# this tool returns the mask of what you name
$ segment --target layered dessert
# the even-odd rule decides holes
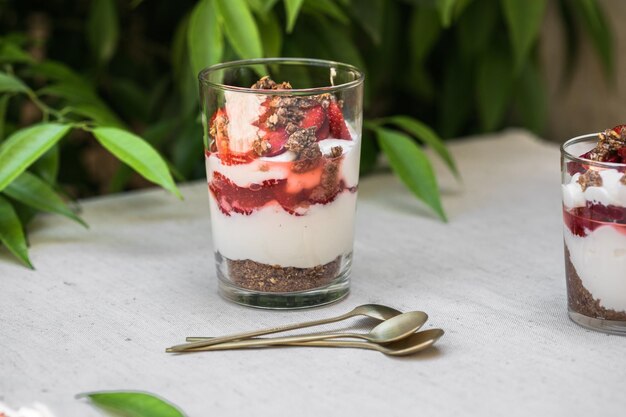
[[[349,261],[352,252],[354,219],[359,168],[360,139],[344,117],[343,103],[332,94],[302,96],[288,93],[291,88],[288,82],[278,83],[264,76],[248,90],[241,91],[233,90],[225,91],[223,105],[215,111],[208,124],[210,141],[206,154],[206,164],[210,198],[212,232],[218,267],[218,274],[241,288],[262,292],[286,292],[303,291],[328,285],[336,278]]]
[[[626,321],[626,126],[622,125],[600,133],[595,148],[580,155],[578,159],[566,163],[564,167],[567,172],[566,179],[562,185],[566,271],[569,309],[584,316],[603,320]]]

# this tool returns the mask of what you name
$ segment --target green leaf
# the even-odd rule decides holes
[[[8,94],[3,94],[0,98],[0,144],[3,141],[5,134],[6,114],[11,96]]]
[[[111,59],[115,52],[119,36],[119,22],[116,7],[115,0],[92,0],[91,6],[87,20],[86,35],[90,46],[96,58],[99,63],[106,63]]]
[[[546,0],[533,0],[529,1],[509,0],[500,0],[510,35],[511,43],[514,53],[515,68],[520,70],[524,63],[531,49],[538,37],[545,10],[546,4]]]
[[[0,93],[11,92],[26,92],[30,89],[19,79],[15,76],[0,72]]]
[[[223,37],[218,20],[218,16],[215,1],[217,0],[201,0],[194,8],[190,17],[187,33],[187,45],[191,65],[194,77],[203,69],[220,62],[223,56],[224,44]]]
[[[303,0],[284,0],[285,12],[287,16],[287,21],[286,30],[289,34],[292,32],[303,2]]]
[[[452,54],[445,61],[443,77],[443,84],[440,88],[437,96],[438,102],[438,132],[445,138],[449,138],[457,136],[469,122],[474,106],[474,101],[470,99],[474,94],[475,72],[473,66],[468,65],[458,54]]]
[[[461,177],[460,176],[454,160],[440,137],[428,126],[423,123],[408,116],[400,115],[383,119],[384,121],[392,124],[406,131],[432,148],[442,159],[457,179]]]
[[[456,25],[456,38],[462,55],[467,59],[480,59],[480,57],[489,46],[489,42],[493,39],[494,34],[494,30],[501,19],[498,8],[490,4],[482,2],[473,2],[459,19]]]
[[[411,53],[411,58],[415,66],[421,66],[424,60],[435,44],[438,39],[441,32],[441,24],[436,18],[436,10],[431,7],[414,7],[409,26],[409,41]]]
[[[435,0],[437,9],[439,12],[441,23],[444,28],[446,28],[450,26],[452,22],[452,18],[454,13],[456,4],[458,0]]]
[[[511,95],[513,82],[513,68],[509,58],[502,52],[497,49],[491,49],[479,64],[477,72],[476,91],[477,97],[478,111],[482,127],[486,131],[493,131],[499,127],[507,109]]]
[[[203,133],[201,124],[194,119],[188,122],[179,133],[179,137],[172,149],[172,161],[177,170],[186,178],[190,178],[195,168],[202,162],[203,148],[203,144],[200,139]]]
[[[110,77],[108,85],[112,106],[123,116],[128,120],[140,120],[147,124],[149,107],[147,104],[149,99],[146,91],[139,86],[137,82],[129,78],[116,78]]]
[[[588,34],[602,62],[606,74],[609,76],[614,76],[614,52],[613,37],[610,26],[601,8],[596,0],[570,0],[569,5],[582,23],[582,27]]]
[[[225,33],[230,43],[238,55],[243,59],[263,57],[263,50],[259,31],[248,5],[245,0],[216,0],[224,22],[224,27]]]
[[[154,148],[141,138],[127,131],[113,127],[99,127],[92,130],[97,140],[108,150],[114,155],[132,168],[145,178],[150,181],[161,186],[175,195],[182,199],[181,195],[173,180],[166,163]]]
[[[87,398],[92,405],[104,411],[113,416],[120,417],[185,417],[185,414],[175,406],[167,401],[151,394],[133,391],[124,391],[120,392],[98,392],[82,394],[78,395],[77,398]]]
[[[379,149],[376,143],[376,139],[374,134],[372,134],[372,130],[368,129],[363,131],[361,142],[360,171],[360,175],[366,175],[374,170],[378,159],[378,155]]]
[[[40,63],[33,65],[30,69],[31,72],[36,75],[45,77],[51,80],[58,81],[62,83],[76,86],[77,85],[87,89],[92,90],[92,88],[88,82],[81,76],[69,67],[63,63],[51,60],[47,60]]]
[[[96,123],[102,126],[110,126],[123,128],[125,125],[121,119],[107,107],[95,104],[87,103],[80,103],[71,105],[71,112],[78,115],[83,116],[94,121]]]
[[[10,197],[28,206],[41,211],[59,214],[77,222],[87,228],[86,223],[72,211],[48,184],[32,173],[25,171],[5,188],[4,193]]]
[[[1,196],[0,197],[0,242],[17,258],[25,265],[33,270],[34,268],[28,256],[28,251],[22,225],[13,207],[10,202]]]
[[[180,19],[173,36],[171,49],[170,60],[174,82],[181,88],[184,83],[182,80],[184,75],[188,75],[185,70],[189,68],[189,64],[191,59],[188,46],[189,28],[192,11]]]
[[[265,6],[264,4],[264,0],[246,0],[249,7],[255,13],[262,14],[264,11]]]
[[[354,18],[355,22],[361,25],[365,31],[375,44],[380,44],[382,37],[382,33],[385,15],[385,0],[352,0],[352,4],[348,7]]]
[[[263,12],[268,14],[278,1],[279,0],[264,0]]]
[[[363,70],[366,68],[365,64],[359,50],[351,39],[348,29],[330,22],[327,19],[319,18],[316,25],[319,29],[317,36],[314,40],[325,52],[328,59],[336,60],[353,65]]]
[[[408,136],[399,132],[384,128],[376,128],[378,142],[381,148],[389,160],[393,170],[414,195],[428,205],[443,221],[447,221],[445,213],[441,204],[439,192],[433,169],[426,155],[414,141]]]
[[[313,1],[304,2],[300,11],[304,13],[317,14],[322,14],[332,18],[338,22],[345,25],[350,23],[350,19],[348,17],[338,5],[332,0],[317,0]]]
[[[89,88],[84,88],[83,86],[72,83],[63,82],[61,83],[49,85],[38,90],[36,94],[41,95],[52,96],[65,99],[70,103],[88,103],[100,105],[104,105],[99,97],[95,93],[94,91]]]
[[[547,106],[546,87],[542,79],[539,69],[536,65],[529,63],[524,68],[519,78],[515,96],[518,111],[521,117],[525,127],[537,134],[541,134],[545,125],[548,111]]]
[[[59,145],[55,145],[40,157],[32,166],[31,170],[49,184],[51,185],[55,184],[58,176],[60,160],[60,156]]]
[[[259,29],[261,36],[263,50],[266,56],[273,57],[281,56],[282,42],[282,32],[279,21],[275,13],[268,13],[265,18],[259,21]]]
[[[577,67],[576,63],[579,56],[581,35],[576,23],[576,18],[572,9],[570,0],[559,0],[558,3],[559,14],[563,30],[563,38],[565,45],[564,52],[565,58],[562,64],[561,79],[559,87],[564,92],[570,83]]]
[[[17,45],[11,42],[3,41],[0,45],[0,61],[8,63],[29,63],[33,61],[32,57]]]
[[[53,146],[70,130],[70,126],[56,123],[43,123],[19,130],[13,134],[4,142],[0,146],[0,192],[10,183],[21,174],[36,160]]]

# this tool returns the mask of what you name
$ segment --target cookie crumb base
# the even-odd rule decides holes
[[[274,309],[295,309],[313,307],[335,302],[348,296],[352,257],[351,253],[341,256],[326,264],[310,268],[283,267],[259,263],[249,260],[234,260],[228,259],[216,253],[217,272],[219,280],[219,292],[221,296],[236,303],[252,307]]]

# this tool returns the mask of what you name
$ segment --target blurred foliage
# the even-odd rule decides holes
[[[362,173],[373,171],[381,151],[386,154],[391,167],[412,193],[445,219],[433,170],[423,147],[431,147],[458,178],[458,172],[441,139],[496,130],[506,125],[519,125],[540,133],[547,117],[546,91],[538,58],[538,38],[548,0],[179,0],[175,2],[148,0],[0,0],[0,241],[28,265],[23,226],[39,211],[54,212],[78,220],[61,197],[118,191],[143,185],[131,168],[148,180],[177,193],[169,173],[170,169],[180,181],[204,177],[201,128],[198,116],[197,71],[209,65],[229,60],[267,56],[304,56],[352,63],[366,72],[365,113],[366,122],[363,134]],[[610,29],[596,0],[558,0],[558,8],[566,35],[568,72],[575,65],[581,33],[590,38],[609,77],[613,74],[614,54]],[[124,163],[108,157],[103,147]]]

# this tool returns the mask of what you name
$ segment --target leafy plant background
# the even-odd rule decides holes
[[[537,54],[538,36],[548,0],[179,0],[171,3],[146,0],[6,0],[0,3],[0,242],[29,267],[25,228],[38,212],[54,212],[84,224],[67,200],[144,186],[151,181],[179,196],[171,174],[180,181],[204,177],[196,75],[200,68],[223,61],[266,56],[305,56],[349,62],[366,72],[365,117],[362,157],[362,174],[375,170],[380,152],[384,152],[394,173],[439,217],[445,221],[433,168],[423,147],[430,147],[458,178],[459,173],[442,139],[496,130],[506,125],[520,125],[540,134],[547,118],[546,91]],[[595,0],[553,0],[559,3],[560,16],[567,35],[566,68],[574,68],[581,32],[590,38],[609,80],[613,72],[613,40],[603,12]]]

